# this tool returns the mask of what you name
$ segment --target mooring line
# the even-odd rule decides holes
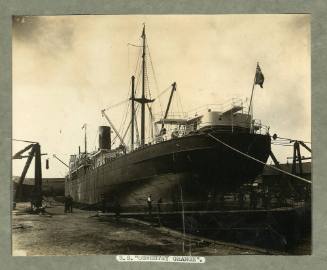
[[[278,171],[285,174],[302,181],[312,184],[312,182],[306,179],[290,173],[273,166],[269,165],[264,162],[253,157],[231,146],[224,142],[212,135],[213,134],[208,133],[207,135],[225,146],[230,149],[246,157],[264,165],[269,167],[274,170]]]

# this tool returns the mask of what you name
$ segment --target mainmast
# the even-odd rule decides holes
[[[147,99],[145,96],[145,81],[146,61],[146,42],[145,25],[144,25],[142,33],[143,44],[142,46],[143,50],[142,55],[142,94],[141,98],[135,98],[135,101],[141,103],[141,145],[142,147],[145,143],[145,104],[148,103],[155,101],[153,100]]]

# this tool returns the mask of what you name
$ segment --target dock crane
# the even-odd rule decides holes
[[[305,157],[301,156],[300,147],[301,146],[311,153],[312,153],[312,150],[302,141],[295,140],[291,142],[295,143],[293,145],[293,156],[290,158],[293,160],[292,165],[292,172],[293,174],[297,174],[299,173],[301,176],[303,173],[303,168],[302,161],[305,160],[310,159],[311,161],[311,157]],[[299,167],[298,165],[299,171],[298,173],[297,170],[297,161],[299,165]]]
[[[41,154],[41,147],[39,143],[35,142],[19,140],[14,141],[21,141],[31,143],[26,147],[15,154],[11,159],[20,159],[27,158],[27,160],[19,180],[14,197],[14,203],[22,200],[23,183],[26,175],[34,156],[35,160],[35,170],[33,194],[31,202],[37,208],[42,207],[42,175],[41,156],[47,154]],[[29,150],[31,151],[26,155],[22,155]]]
[[[307,157],[301,156],[300,147],[301,146],[307,150],[308,152],[312,153],[311,148],[306,145],[306,143],[300,140],[295,140],[287,138],[283,138],[279,137],[275,134],[271,137],[275,140],[278,138],[287,141],[288,145],[293,144],[293,157],[287,157],[287,160],[292,158],[291,174],[300,176],[304,177],[303,163],[301,162],[304,160],[311,160],[311,157]],[[311,189],[310,185],[294,185],[290,180],[285,174],[281,174],[281,178],[285,180],[290,192],[307,200],[309,197],[310,199]],[[270,150],[270,156],[278,169],[282,169],[280,164],[272,152]]]
[[[291,169],[292,174],[296,175],[297,174],[302,175],[303,173],[303,166],[302,161],[305,160],[311,160],[311,157],[307,157],[301,156],[300,146],[301,146],[307,150],[308,152],[312,153],[312,152],[311,148],[306,145],[306,143],[300,140],[295,140],[287,138],[282,138],[277,136],[275,133],[272,137],[275,141],[277,138],[289,141],[289,143],[293,143],[293,156],[291,157],[287,157],[287,159],[292,159],[292,171]],[[276,158],[273,154],[274,153],[270,152],[270,155],[275,164],[280,169],[280,165]],[[297,171],[297,166],[299,170],[299,172],[297,172]]]

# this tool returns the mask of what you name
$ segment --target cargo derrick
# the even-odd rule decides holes
[[[101,112],[103,117],[105,117],[109,124],[116,134],[116,135],[119,139],[122,147],[123,147],[125,153],[127,148],[127,147],[124,141],[124,140],[112,122],[109,118],[107,114],[106,115],[105,110],[104,108]]]
[[[162,124],[160,134],[162,135],[166,133],[166,130],[164,128],[165,121],[167,118],[168,114],[171,104],[174,92],[176,91],[176,83],[175,81],[172,85],[172,89],[171,92],[167,106],[164,117],[162,120]]]

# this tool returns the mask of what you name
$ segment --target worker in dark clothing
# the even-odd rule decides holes
[[[101,199],[101,205],[102,211],[104,214],[107,210],[107,203],[106,199],[102,194]]]
[[[152,213],[152,199],[150,194],[147,199],[148,209],[150,217]]]
[[[69,196],[68,194],[67,200],[68,198],[68,212],[72,213],[73,211],[73,199],[70,194]]]
[[[64,212],[67,213],[68,209],[68,199],[65,195],[64,202]]]

